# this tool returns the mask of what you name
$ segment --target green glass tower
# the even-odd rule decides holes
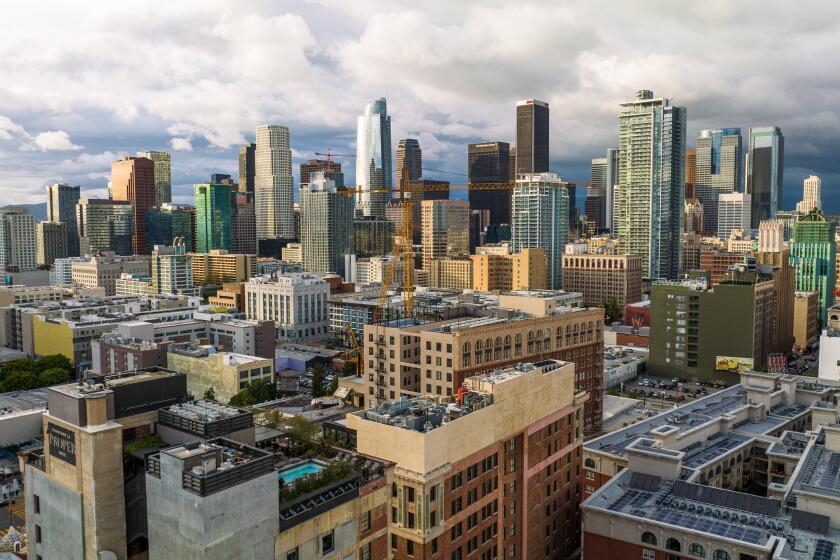
[[[231,185],[210,183],[195,185],[196,227],[196,252],[205,253],[215,249],[231,250],[232,231],[231,212]]]
[[[836,246],[835,239],[835,224],[827,219],[820,210],[815,209],[797,222],[795,226],[790,251],[790,263],[796,272],[796,291],[814,291],[819,293],[820,321],[822,326],[826,326],[827,310],[833,305],[834,299]]]

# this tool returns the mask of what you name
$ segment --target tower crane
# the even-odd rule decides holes
[[[362,376],[364,375],[364,362],[363,349],[360,345],[358,339],[355,334],[349,323],[345,323],[345,333],[350,345],[350,349],[345,354],[345,361],[357,364],[356,365],[356,371],[357,375]]]

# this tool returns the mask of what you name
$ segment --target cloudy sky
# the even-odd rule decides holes
[[[785,208],[800,198],[803,178],[813,171],[822,176],[827,209],[840,212],[840,2],[814,2],[709,0],[687,3],[659,0],[613,2],[548,0],[544,2],[321,0],[257,1],[97,2],[73,3],[45,0],[6,6],[0,46],[0,191],[9,202],[42,202],[44,185],[59,180],[81,185],[88,196],[104,196],[112,159],[144,149],[172,150],[175,201],[190,203],[192,186],[215,172],[236,174],[237,145],[253,140],[257,124],[285,124],[291,129],[295,166],[319,151],[354,152],[356,117],[368,101],[387,94],[394,138],[419,138],[427,168],[466,173],[466,143],[489,140],[513,141],[515,100],[532,96],[551,103],[551,168],[569,179],[588,180],[590,160],[617,143],[617,106],[643,87],[688,108],[690,146],[699,128],[778,125],[786,135]],[[344,160],[348,178],[352,180],[353,160]],[[459,180],[429,171],[427,176]]]

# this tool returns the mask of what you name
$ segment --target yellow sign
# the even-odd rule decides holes
[[[745,371],[751,371],[754,367],[754,360],[751,358],[744,358],[724,356],[717,356],[716,359],[715,370],[734,371],[740,372]]]

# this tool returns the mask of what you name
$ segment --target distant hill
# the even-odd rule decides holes
[[[46,220],[46,203],[39,203],[35,204],[14,204],[3,206],[6,207],[22,207],[27,209],[29,213],[33,216],[36,222],[38,222]]]

